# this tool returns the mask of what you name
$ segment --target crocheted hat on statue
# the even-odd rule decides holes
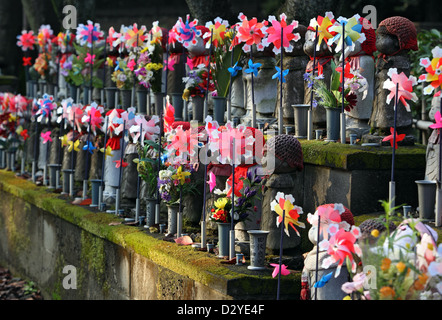
[[[353,215],[351,211],[346,207],[344,206],[345,211],[340,215],[341,217],[341,221],[345,221],[346,222],[351,226],[355,225]],[[320,207],[334,207],[334,204],[323,204],[325,205],[321,205]]]
[[[385,33],[397,36],[399,42],[400,50],[411,50],[416,51],[418,50],[417,37],[417,32],[415,27],[413,23],[408,19],[404,17],[399,16],[395,16],[386,19],[381,22],[378,27],[377,32],[380,33]]]
[[[300,143],[294,136],[290,135],[280,134],[282,135],[277,135],[269,139],[265,146],[266,154],[274,152],[275,157],[283,163],[287,163],[290,167],[296,169],[300,171],[303,169],[303,153],[302,148]]]
[[[376,33],[369,20],[363,17],[362,16],[359,20],[363,27],[362,28],[361,32],[365,34],[366,39],[365,40],[361,45],[362,50],[368,55],[372,55],[377,49],[376,48]]]

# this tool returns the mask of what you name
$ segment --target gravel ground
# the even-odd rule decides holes
[[[14,277],[8,269],[0,267],[0,300],[43,300],[40,290],[36,286],[36,284],[31,281],[24,280],[18,277]]]

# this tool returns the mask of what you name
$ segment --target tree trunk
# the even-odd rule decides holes
[[[229,21],[230,24],[235,23],[237,19],[231,8],[231,0],[185,0],[188,6],[190,11],[191,17],[198,19],[200,25],[204,25],[207,21],[213,21],[216,17],[220,17],[224,19]]]

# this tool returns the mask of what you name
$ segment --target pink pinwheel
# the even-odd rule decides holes
[[[346,221],[342,221],[341,214],[345,212],[345,209],[343,205],[337,203],[332,205],[328,204],[319,206],[316,211],[313,215],[309,213],[307,216],[307,221],[313,226],[317,227],[318,223],[318,217],[320,217],[320,233],[324,239],[328,239],[329,234],[334,234],[337,230],[342,229],[347,231],[350,229],[350,225]]]
[[[110,27],[108,33],[108,37],[107,35],[106,41],[109,46],[110,51],[119,47],[121,42],[121,34],[115,31],[114,27]]]
[[[181,125],[171,131],[168,135],[168,141],[170,141],[166,148],[170,154],[170,158],[174,164],[183,164],[187,163],[187,156],[189,155],[190,137],[190,130],[184,130]]]
[[[51,25],[41,25],[38,32],[37,39],[39,47],[43,49],[43,51],[48,50],[48,51],[52,51],[52,43],[51,41],[54,36],[53,35],[53,31],[50,26]]]
[[[83,115],[83,109],[81,105],[79,104],[75,104],[71,106],[68,119],[71,123],[71,126],[74,127],[76,126],[78,132],[81,132],[82,119]]]
[[[174,59],[172,58],[174,57],[169,57],[168,61],[164,60],[164,68],[163,70],[169,69],[167,70],[173,71],[175,70],[173,66],[176,64],[176,60]]]
[[[87,63],[94,64],[94,62],[96,55],[94,55],[96,54],[92,55],[89,53],[87,53],[85,59],[84,57],[84,62]]]
[[[391,146],[393,147],[394,139],[394,129],[392,126],[390,129],[391,135],[385,137],[382,141],[390,141]],[[399,148],[398,147],[398,142],[404,140],[406,134],[400,134],[398,135],[396,131],[396,140],[395,149]]]
[[[271,263],[273,264],[269,264],[274,267],[274,271],[272,273],[272,277],[274,278],[278,275],[280,271],[279,264],[275,264]],[[285,276],[291,273],[290,272],[289,270],[288,270],[286,265],[282,264],[281,267],[281,275]]]
[[[44,133],[41,133],[41,136],[43,140],[43,144],[45,144],[49,141],[52,142],[51,133],[51,131],[48,131]]]
[[[118,168],[122,167],[124,168],[128,166],[128,163],[121,160],[113,160],[115,161],[112,161],[116,163],[115,167]]]
[[[136,65],[136,63],[134,59],[131,59],[127,64],[127,68],[128,66],[129,70],[133,71]]]
[[[341,229],[334,234],[329,240],[323,239],[318,245],[320,251],[327,251],[329,256],[323,260],[322,267],[326,269],[330,267],[333,263],[338,263],[338,265],[335,273],[335,277],[339,276],[342,264],[346,261],[347,257],[352,265],[352,272],[355,273],[356,269],[356,265],[353,254],[361,256],[362,252],[356,241],[359,236],[359,232],[360,232],[358,227],[353,226],[350,231],[346,231],[343,229]]]
[[[21,51],[33,50],[34,48],[36,38],[33,31],[31,30],[27,32],[26,30],[23,30],[20,35],[17,36],[18,41],[17,42],[17,46],[18,46],[23,50]]]
[[[438,129],[442,128],[442,117],[440,111],[436,111],[435,116],[436,123],[429,126],[430,128],[434,129]]]
[[[389,104],[396,94],[396,88],[399,84],[398,95],[398,100],[400,100],[408,112],[411,112],[410,106],[408,104],[406,100],[411,100],[415,102],[418,100],[417,95],[413,92],[413,86],[417,84],[417,79],[413,76],[407,77],[403,71],[399,75],[396,68],[390,68],[387,74],[391,79],[387,79],[384,83],[383,88],[389,90],[390,92],[386,99],[386,103]]]
[[[144,146],[144,139],[153,141],[158,134],[160,133],[160,129],[158,125],[159,121],[158,116],[152,116],[150,120],[146,121],[145,117],[141,115],[136,115],[134,119],[135,123],[128,129],[131,135],[134,142],[137,142],[141,136],[140,143]],[[140,128],[142,128],[142,133],[140,132]]]
[[[259,23],[256,18],[252,18],[251,20],[247,20],[247,17],[241,12],[238,17],[241,21],[237,28],[237,34],[236,36],[239,42],[244,42],[243,51],[246,52],[250,52],[252,45],[256,45],[257,51],[263,51],[265,47],[262,42],[266,34],[265,33],[266,27],[264,22]]]
[[[73,102],[73,99],[71,98],[66,98],[68,99],[63,99],[60,106],[57,110],[57,114],[59,114],[59,116],[57,119],[57,123],[61,123],[62,120],[65,119],[69,120],[69,117],[71,110]]]
[[[216,178],[215,174],[211,171],[210,170],[209,177],[209,181],[207,182],[209,185],[210,192],[214,191],[213,190],[216,186]]]
[[[263,40],[263,44],[268,47],[271,43],[274,45],[273,50],[278,55],[281,51],[281,46],[285,49],[286,52],[292,52],[293,48],[289,41],[299,41],[300,37],[299,33],[293,33],[293,30],[298,27],[298,21],[294,20],[288,26],[286,19],[287,18],[285,14],[280,14],[280,22],[273,16],[269,16],[269,22],[273,25],[266,29],[267,37]],[[282,46],[281,45],[281,27],[282,29]]]

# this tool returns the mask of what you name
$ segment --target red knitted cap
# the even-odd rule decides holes
[[[350,210],[346,207],[344,206],[345,211],[341,214],[341,221],[345,221],[346,222],[352,226],[355,224],[354,221],[353,215]],[[334,204],[325,204],[321,206],[319,207],[334,207]]]
[[[369,20],[363,17],[362,16],[359,20],[363,27],[361,32],[365,34],[366,38],[366,39],[361,45],[362,50],[368,55],[372,55],[376,50],[376,33]]]
[[[398,16],[393,16],[395,17],[390,17],[384,20],[379,24],[378,31],[383,29],[380,27],[385,27],[388,33],[397,36],[399,41],[400,49],[403,50],[407,49],[416,51],[418,50],[417,39],[417,33],[415,25],[408,19],[404,17]]]

